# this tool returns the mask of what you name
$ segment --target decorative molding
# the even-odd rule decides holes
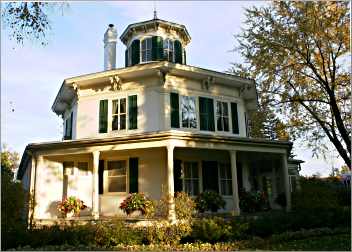
[[[201,86],[203,90],[209,90],[210,86],[210,85],[214,84],[214,78],[212,76],[208,76],[206,80],[205,78],[202,82],[202,86]]]
[[[157,70],[157,74],[159,78],[160,84],[165,87],[166,83],[166,76],[168,73],[167,71],[159,70]]]
[[[109,78],[110,80],[111,86],[113,91],[120,91],[122,88],[122,82],[121,78],[120,78],[116,75],[113,76]]]
[[[77,100],[78,102],[81,95],[80,88],[80,87],[75,81],[72,85],[74,90],[75,90],[77,95],[75,96],[77,96]]]

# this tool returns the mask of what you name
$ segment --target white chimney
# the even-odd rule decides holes
[[[116,67],[116,50],[117,36],[117,32],[113,24],[109,24],[109,26],[104,35],[104,70],[108,70],[115,69]]]

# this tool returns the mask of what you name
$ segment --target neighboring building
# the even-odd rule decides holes
[[[240,214],[238,192],[241,187],[248,191],[268,189],[271,203],[279,193],[285,193],[288,211],[291,205],[288,163],[288,158],[292,146],[291,142],[255,139],[248,136],[247,117],[258,108],[255,81],[228,74],[186,65],[186,49],[191,39],[185,26],[155,18],[148,21],[132,24],[127,27],[120,38],[126,47],[125,60],[126,68],[115,69],[117,33],[113,25],[109,25],[104,37],[105,49],[105,71],[65,79],[51,109],[63,119],[64,133],[62,141],[28,144],[23,154],[18,175],[24,187],[34,195],[36,207],[30,210],[35,220],[56,219],[59,215],[56,208],[58,202],[68,196],[77,196],[88,205],[88,214],[94,218],[124,214],[118,209],[121,202],[130,192],[143,192],[154,199],[159,199],[165,194],[173,195],[175,191],[185,191],[191,195],[196,195],[205,190],[215,190],[223,196],[227,203],[225,210]],[[174,204],[172,199],[169,203],[169,220],[175,220]]]

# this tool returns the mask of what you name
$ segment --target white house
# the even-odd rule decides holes
[[[185,191],[191,195],[196,195],[205,190],[216,190],[226,201],[226,210],[240,215],[238,190],[242,187],[246,190],[267,190],[272,204],[279,193],[285,193],[288,211],[291,205],[288,165],[288,156],[292,146],[291,142],[249,138],[248,117],[258,107],[255,81],[229,74],[192,66],[186,64],[187,46],[191,40],[186,26],[155,18],[147,21],[129,25],[119,38],[126,47],[125,67],[116,69],[116,55],[117,33],[113,25],[109,25],[104,37],[105,71],[64,79],[52,107],[53,112],[62,117],[65,131],[61,141],[28,144],[21,159],[18,177],[27,191],[31,192],[36,202],[35,208],[29,209],[35,220],[52,220],[58,218],[57,203],[67,196],[76,196],[87,204],[90,217],[97,218],[123,214],[119,208],[120,203],[130,192],[143,192],[153,199],[160,199],[163,194],[173,195],[175,191]],[[171,197],[168,210],[170,221],[175,219],[174,202]]]

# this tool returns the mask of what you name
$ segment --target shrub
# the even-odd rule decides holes
[[[146,241],[150,244],[174,245],[179,243],[181,239],[189,235],[191,231],[191,227],[189,223],[190,222],[180,222],[176,224],[170,224],[169,222],[165,221],[161,221],[157,223],[153,223],[153,225],[142,228],[144,230],[145,236]]]
[[[193,221],[192,230],[191,236],[195,241],[208,242],[212,243],[222,241],[222,242],[233,241],[244,238],[246,237],[246,233],[249,227],[248,223],[239,221],[238,219],[232,219],[231,221],[227,221],[223,218],[218,217],[208,218]]]
[[[220,208],[224,208],[226,203],[222,197],[222,196],[217,193],[213,191],[205,191],[198,195],[196,199],[196,205],[197,209],[201,212],[204,212],[209,210],[213,212],[217,212]]]
[[[153,201],[152,201],[142,193],[131,193],[120,205],[120,209],[122,210],[128,215],[136,211],[141,211],[142,214],[148,216],[148,217],[152,215],[154,211],[154,205]]]
[[[177,192],[175,195],[175,208],[177,219],[182,220],[190,220],[193,216],[196,210],[196,205],[194,201],[187,193],[183,192]],[[155,214],[156,216],[165,218],[167,217],[168,203],[168,198],[169,197],[165,196],[160,200],[153,204],[155,204]]]
[[[87,207],[82,200],[79,199],[73,196],[71,196],[61,201],[58,205],[58,211],[62,213],[64,217],[66,217],[68,213],[72,212],[76,215],[79,215],[80,211],[85,209]]]
[[[269,204],[267,195],[263,192],[262,191],[248,192],[241,190],[239,194],[240,203],[240,209],[244,212],[255,212],[269,209]]]
[[[94,241],[97,246],[104,247],[112,247],[120,244],[129,245],[138,244],[142,244],[143,239],[143,235],[141,231],[135,228],[125,225],[127,224],[120,220],[112,220],[111,222],[101,223],[97,224],[94,233]]]

